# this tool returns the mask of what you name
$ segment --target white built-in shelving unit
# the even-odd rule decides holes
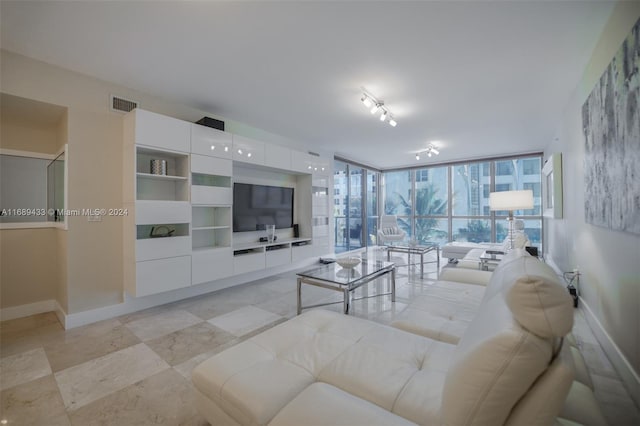
[[[125,219],[123,241],[125,288],[131,296],[138,297],[215,281],[232,276],[290,264],[312,257],[320,252],[328,253],[328,231],[323,224],[328,225],[328,189],[330,161],[317,156],[142,110],[137,109],[124,116],[124,174],[123,185],[124,203],[130,214]],[[295,221],[299,224],[300,236],[293,239],[293,230],[281,230],[278,240],[270,244],[259,242],[260,232],[233,234],[233,186],[235,165],[274,175],[295,187]],[[166,174],[151,174],[151,160],[165,160]],[[262,183],[258,177],[250,183]],[[245,174],[241,179],[253,179]]]

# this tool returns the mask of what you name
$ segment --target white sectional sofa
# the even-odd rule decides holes
[[[420,327],[414,325],[412,332],[329,311],[313,310],[251,338],[211,358],[195,368],[192,375],[199,411],[214,425],[490,425],[537,425],[552,424],[561,410],[573,381],[574,370],[570,347],[561,339],[571,330],[573,322],[572,300],[551,270],[536,259],[524,255],[505,262],[496,269],[487,287],[451,282],[449,288],[442,284],[434,302],[424,302],[433,310],[452,301],[447,339],[433,332],[430,338],[419,335]],[[445,315],[438,330],[442,332],[448,320]]]

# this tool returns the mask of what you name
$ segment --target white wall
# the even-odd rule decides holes
[[[584,138],[582,128],[581,108],[596,83],[640,16],[640,2],[619,2],[615,8],[578,86],[560,121],[555,139],[545,148],[545,158],[556,151],[563,154],[564,219],[545,219],[545,235],[548,251],[547,256],[564,271],[570,271],[577,266],[581,272],[580,287],[582,301],[598,321],[592,321],[592,327],[601,324],[604,333],[608,334],[613,342],[601,341],[606,350],[615,351],[615,345],[625,359],[617,368],[631,367],[631,380],[626,380],[637,400],[640,392],[637,383],[640,365],[640,235],[618,232],[594,226],[585,222],[585,201],[584,180]],[[610,356],[616,364],[615,356],[612,352]],[[629,379],[629,374],[620,372]]]

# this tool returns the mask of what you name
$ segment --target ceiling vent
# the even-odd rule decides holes
[[[138,107],[138,102],[126,99],[125,98],[113,95],[110,95],[110,107],[111,111],[125,113],[129,112]]]

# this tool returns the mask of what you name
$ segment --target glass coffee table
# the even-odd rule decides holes
[[[387,260],[390,261],[391,252],[404,253],[408,256],[407,265],[409,268],[411,264],[411,254],[420,255],[420,267],[421,279],[424,278],[424,263],[437,263],[437,269],[439,272],[440,266],[440,253],[439,244],[435,243],[425,243],[427,244],[411,246],[409,245],[404,246],[398,245],[393,245],[385,246],[387,251]],[[436,252],[436,260],[432,261],[424,262],[424,255],[435,250]]]
[[[357,300],[352,298],[352,293],[358,288],[382,276],[386,275],[390,278],[391,286],[391,292],[378,294],[368,297],[374,297],[386,295],[391,295],[391,301],[395,303],[395,263],[375,260],[363,260],[360,264],[353,268],[342,268],[336,263],[326,265],[313,269],[298,273],[297,284],[297,314],[299,315],[303,309],[328,305],[341,302],[324,303],[306,306],[302,306],[302,300],[301,296],[302,284],[312,285],[336,291],[343,293],[343,312],[348,315],[352,300]]]
[[[489,266],[496,267],[504,257],[504,252],[500,251],[492,250],[487,250],[481,254],[479,258],[480,262],[480,269],[485,271],[489,271]]]

